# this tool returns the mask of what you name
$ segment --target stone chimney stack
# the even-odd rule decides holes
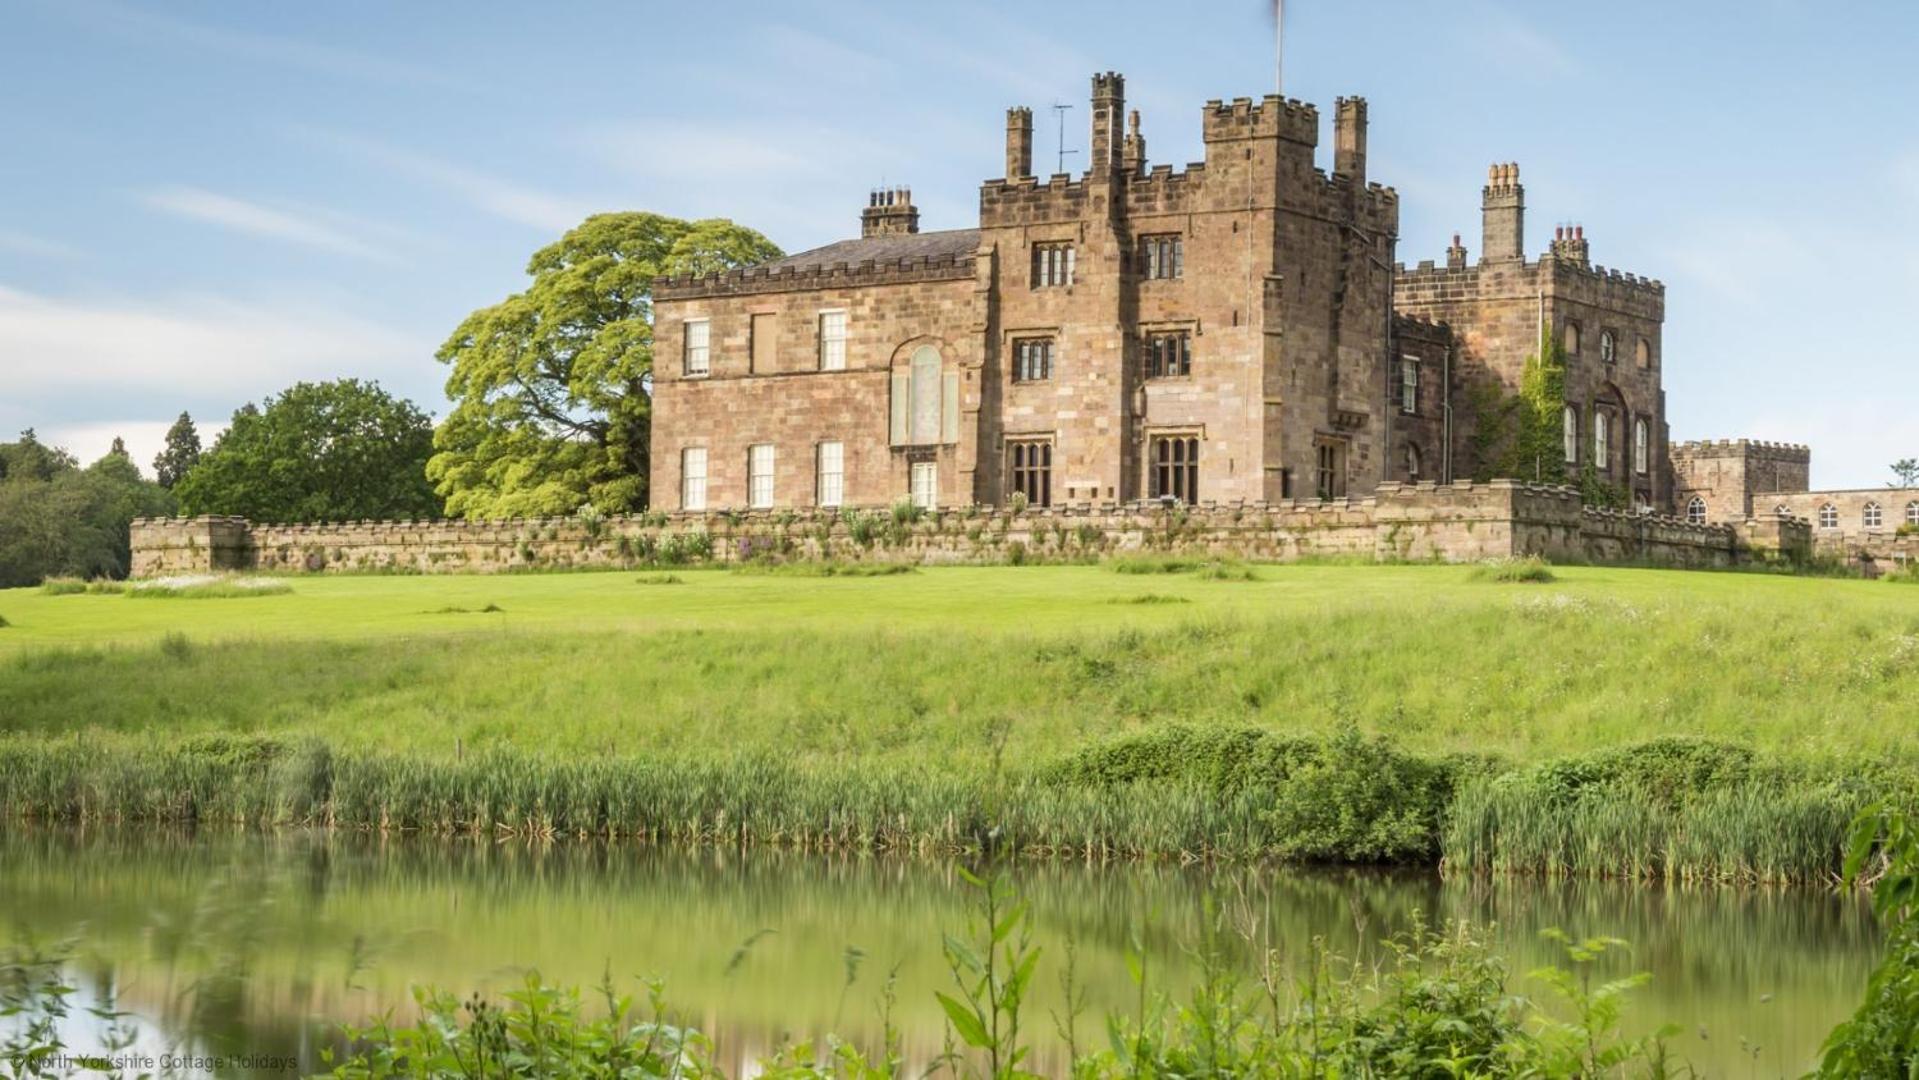
[[[1121,126],[1125,108],[1124,77],[1118,73],[1107,72],[1093,76],[1091,134],[1089,153],[1089,172],[1098,173],[1120,169],[1122,165]]]
[[[870,193],[868,206],[862,212],[862,237],[913,234],[919,232],[919,214],[912,201],[910,188],[889,188],[876,190]]]
[[[1007,128],[1005,154],[1006,160],[1005,180],[1015,181],[1032,176],[1033,125],[1032,110],[1026,107],[1015,107],[1007,109]]]
[[[1555,230],[1555,237],[1550,249],[1552,254],[1556,259],[1586,268],[1590,266],[1589,246],[1583,234],[1583,225],[1558,226]]]
[[[1336,99],[1335,120],[1335,175],[1345,175],[1363,187],[1366,177],[1367,131],[1367,101],[1361,97],[1341,97]]]
[[[1137,175],[1144,171],[1146,156],[1146,144],[1140,130],[1140,115],[1138,110],[1131,110],[1128,117],[1128,132],[1124,140],[1122,156],[1122,167],[1128,174]]]
[[[1490,166],[1487,185],[1483,190],[1483,215],[1482,262],[1523,261],[1524,190],[1520,182],[1519,166],[1513,162]]]
[[[1452,270],[1460,270],[1467,267],[1467,252],[1462,243],[1460,234],[1455,233],[1452,238],[1452,242],[1446,251],[1448,268]]]

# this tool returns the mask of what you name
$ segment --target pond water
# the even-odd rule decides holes
[[[942,1022],[931,992],[951,986],[940,955],[941,932],[964,930],[970,893],[954,864],[918,859],[672,850],[584,843],[542,845],[294,833],[89,833],[12,829],[0,834],[0,935],[78,936],[75,976],[87,999],[111,994],[146,1027],[140,1046],[218,1055],[289,1056],[310,1070],[334,1036],[330,1021],[412,1015],[410,986],[509,989],[531,967],[551,982],[592,986],[606,974],[638,994],[642,977],[660,976],[677,1017],[713,1036],[731,1075],[783,1038],[829,1032],[877,1043],[882,990],[892,974],[909,1058],[923,1060],[939,1052]],[[1124,958],[1129,941],[1142,942],[1153,987],[1177,994],[1190,976],[1189,949],[1210,917],[1258,927],[1296,959],[1317,935],[1346,956],[1425,917],[1486,922],[1518,973],[1558,958],[1542,929],[1625,938],[1632,947],[1607,973],[1650,972],[1627,1022],[1634,1033],[1676,1023],[1675,1047],[1709,1076],[1796,1076],[1814,1061],[1823,1035],[1856,1004],[1876,956],[1880,934],[1861,901],[1824,892],[1651,887],[1620,884],[1442,880],[1434,875],[1027,862],[1012,875],[1034,908],[1036,939],[1045,951],[1029,1021],[1042,1070],[1060,1059],[1051,1013],[1069,940],[1094,1013],[1131,1007],[1135,993]],[[92,1028],[69,1027],[83,1045]]]

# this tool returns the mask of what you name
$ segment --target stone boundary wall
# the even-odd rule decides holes
[[[239,518],[139,519],[132,524],[133,576],[212,571],[468,573],[577,568],[618,568],[651,563],[727,563],[758,557],[961,564],[1077,559],[1138,552],[1233,556],[1266,561],[1340,557],[1380,561],[1474,561],[1531,554],[1562,562],[1628,563],[1678,567],[1726,567],[1753,560],[1802,555],[1809,543],[1803,523],[1787,519],[1745,526],[1693,525],[1674,517],[1626,514],[1584,508],[1572,488],[1497,481],[1446,485],[1387,483],[1367,498],[1164,508],[1156,504],[1070,506],[1027,510],[947,509],[906,522],[887,509],[725,512],[477,521],[370,521],[296,525],[255,524]]]

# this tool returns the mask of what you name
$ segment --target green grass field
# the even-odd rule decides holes
[[[1851,813],[1883,794],[1919,793],[1919,589],[1857,580],[1556,567],[1549,582],[1512,583],[1467,566],[1319,566],[1121,574],[1114,567],[934,568],[887,576],[820,576],[715,570],[462,577],[296,577],[288,594],[161,598],[13,590],[0,602],[0,816],[328,823],[355,827],[649,836],[659,840],[967,850],[1007,837],[1030,851],[1444,862],[1492,871],[1808,880],[1831,873]],[[1705,746],[1640,745],[1677,736],[1712,740]]]
[[[291,595],[149,602],[120,596],[0,591],[0,731],[45,734],[89,730],[168,735],[213,731],[317,734],[338,745],[441,752],[499,744],[565,751],[697,754],[759,746],[803,760],[1041,755],[1140,724],[1179,720],[1318,732],[1351,722],[1427,751],[1493,751],[1524,760],[1660,735],[1697,734],[1812,755],[1860,752],[1904,756],[1919,745],[1919,590],[1866,582],[1755,575],[1559,568],[1554,584],[1489,584],[1462,567],[1261,566],[1254,581],[1209,581],[1190,574],[1121,574],[1090,567],[936,568],[890,577],[822,578],[683,570],[666,586],[641,573],[295,579]]]

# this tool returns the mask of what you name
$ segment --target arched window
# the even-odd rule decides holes
[[[1919,501],[1909,502],[1906,508],[1905,515],[1905,519],[1907,524],[1915,526],[1919,526]]]
[[[1877,529],[1883,527],[1883,513],[1880,504],[1873,502],[1868,502],[1862,510],[1862,524],[1865,529]]]
[[[1580,326],[1576,323],[1570,321],[1565,324],[1562,335],[1562,347],[1567,354],[1579,354],[1581,342]]]
[[[1616,342],[1613,334],[1610,330],[1606,330],[1601,333],[1600,344],[1600,350],[1602,361],[1607,364],[1613,364],[1616,359]]]
[[[1707,523],[1707,511],[1706,504],[1702,497],[1694,496],[1687,505],[1686,512],[1687,521],[1698,526]]]
[[[1635,356],[1637,366],[1642,369],[1649,369],[1652,364],[1652,351],[1650,343],[1645,338],[1638,338],[1636,345]]]
[[[1636,475],[1645,475],[1649,473],[1650,453],[1649,425],[1645,419],[1637,418],[1634,422],[1633,449],[1633,469]]]
[[[1408,479],[1415,482],[1419,480],[1421,475],[1421,457],[1418,445],[1411,443],[1407,443],[1404,448],[1404,455],[1405,471]]]
[[[1579,432],[1579,415],[1576,407],[1568,403],[1563,412],[1563,452],[1566,463],[1575,464],[1578,460]]]
[[[1821,505],[1817,513],[1818,527],[1825,529],[1837,529],[1839,522],[1839,517],[1837,507],[1831,503]]]
[[[1610,413],[1595,407],[1593,417],[1594,463],[1599,470],[1610,471]]]

